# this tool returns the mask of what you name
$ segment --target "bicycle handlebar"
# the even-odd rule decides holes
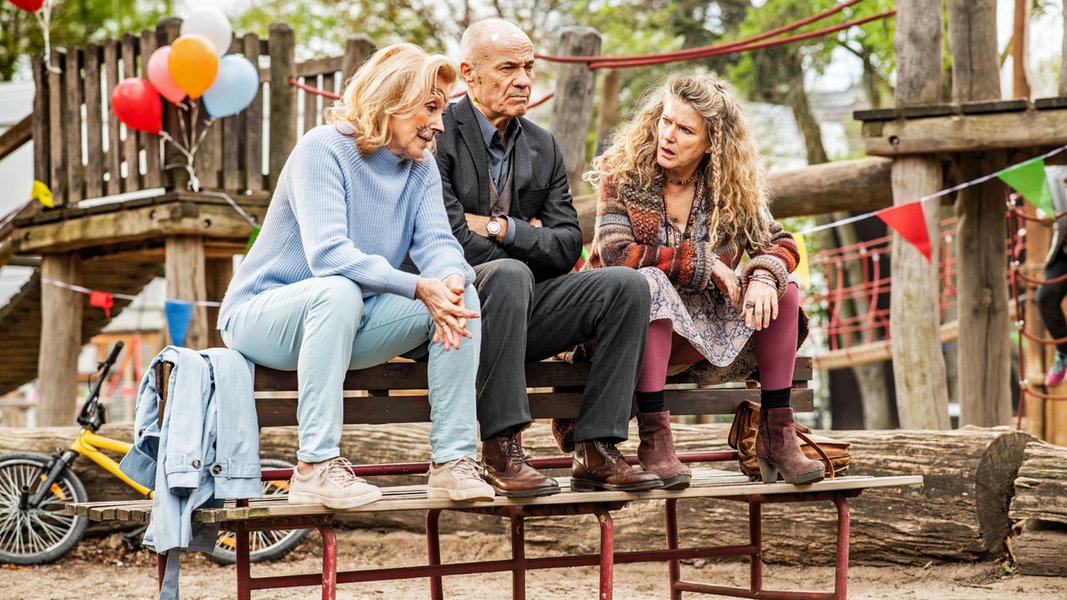
[[[104,422],[103,410],[99,410],[99,393],[102,385],[124,346],[123,342],[119,340],[115,344],[106,359],[98,364],[98,377],[91,385],[89,394],[77,418],[77,422],[95,432]]]

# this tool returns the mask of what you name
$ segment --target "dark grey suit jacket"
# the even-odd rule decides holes
[[[467,96],[447,108],[444,114],[444,132],[437,137],[436,157],[442,178],[444,201],[453,233],[463,247],[466,258],[471,265],[508,257],[523,261],[528,265],[538,281],[562,275],[571,270],[581,253],[582,236],[569,187],[561,150],[551,134],[531,121],[521,117],[522,133],[517,137],[512,153],[513,191],[509,215],[515,223],[515,237],[511,244],[506,245],[470,232],[463,213],[490,215],[488,159],[473,105]],[[538,229],[527,222],[536,216],[544,226]]]

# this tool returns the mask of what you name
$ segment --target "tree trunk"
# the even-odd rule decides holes
[[[1067,545],[1067,473],[1062,466],[1067,463],[1067,448],[1043,443],[1034,442],[1027,445],[1022,466],[1015,482],[1015,494],[1011,502],[1009,515],[1018,531],[1011,541],[1013,552],[1019,572],[1026,575],[1067,576],[1067,563],[1062,556]]]
[[[587,166],[586,153],[586,139],[592,114],[595,92],[596,71],[590,71],[584,63],[563,63],[559,67],[550,128],[558,142],[563,155],[572,194],[576,194],[584,188],[581,177]],[[601,36],[594,30],[587,27],[566,27],[560,33],[559,54],[565,56],[588,56],[599,55],[601,47]]]
[[[939,252],[936,243],[932,248],[932,260],[928,261],[907,241],[895,233],[892,251],[891,322],[892,340],[891,349],[893,361],[898,416],[901,427],[907,429],[946,429],[950,427],[945,367],[940,343],[939,290]],[[939,189],[941,182],[940,165],[932,158],[902,157],[894,160],[892,176],[895,202],[904,204]],[[939,206],[928,207],[924,205],[927,232],[938,232]]]
[[[933,243],[932,262],[928,261],[907,241],[895,233],[893,242],[891,303],[892,351],[898,413],[902,427],[910,429],[944,429],[949,426],[945,370],[938,332],[940,324],[939,310],[938,247]],[[941,5],[923,0],[900,0],[897,5],[896,44],[898,75],[895,103],[897,107],[937,103],[940,99],[942,22]],[[906,156],[893,159],[892,176],[894,204],[907,204],[941,188],[941,169],[936,158],[928,156]],[[924,206],[927,228],[933,241],[938,230],[938,206]]]
[[[988,241],[1002,236],[1006,230],[1003,187],[999,182],[994,181],[963,189],[958,194],[956,206],[959,219],[957,238],[959,256],[966,258],[958,262],[959,345],[979,351],[959,353],[959,395],[961,407],[960,423],[987,426],[1007,424],[1011,421],[1009,325],[1007,310],[1007,291],[1004,281],[1007,263],[1004,247]],[[952,86],[954,101],[959,102],[1000,99],[996,38],[996,0],[948,0],[949,40],[953,59]],[[977,155],[970,153],[958,157],[958,167],[962,181],[970,181],[1004,167],[1005,157],[1001,151]]]

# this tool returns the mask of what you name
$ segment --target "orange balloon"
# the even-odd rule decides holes
[[[172,42],[167,64],[170,75],[175,84],[192,99],[198,99],[213,83],[217,75],[219,64],[219,58],[216,50],[209,40],[199,35],[183,35]]]

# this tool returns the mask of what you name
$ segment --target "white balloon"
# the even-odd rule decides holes
[[[193,34],[203,36],[214,46],[220,56],[227,54],[232,43],[232,29],[227,17],[218,8],[206,7],[197,10],[184,19],[180,29],[180,35]]]

